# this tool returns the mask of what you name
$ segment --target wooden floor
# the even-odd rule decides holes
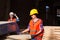
[[[45,32],[44,33],[43,40],[60,40],[60,26],[44,26]]]
[[[44,35],[42,40],[60,40],[60,26],[44,26]],[[7,38],[3,37],[4,39],[5,40],[10,40]],[[3,40],[2,37],[1,39]]]

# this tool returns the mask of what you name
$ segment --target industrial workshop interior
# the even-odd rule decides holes
[[[0,0],[0,40],[60,40],[60,0]]]

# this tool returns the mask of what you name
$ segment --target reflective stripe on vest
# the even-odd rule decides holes
[[[38,32],[35,30],[30,30],[30,32]]]

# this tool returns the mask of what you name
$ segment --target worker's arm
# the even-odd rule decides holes
[[[35,34],[37,35],[42,32],[43,28],[43,24],[40,24],[40,30]]]
[[[29,25],[26,27],[28,28],[23,31],[20,33],[24,33],[29,31],[30,26]]]
[[[37,32],[36,35],[38,35],[41,31],[41,30]]]
[[[20,33],[24,33],[29,31],[29,28],[26,29]]]
[[[17,23],[19,21],[19,17],[15,14],[14,15],[16,18]]]

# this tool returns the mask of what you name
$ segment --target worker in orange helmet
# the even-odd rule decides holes
[[[42,20],[38,18],[37,17],[36,15],[38,14],[38,10],[37,9],[33,9],[30,11],[30,15],[32,19],[30,20],[28,28],[21,32],[22,33],[29,31],[30,31],[30,35],[32,35],[32,40],[42,40],[43,35],[44,31],[43,24]]]
[[[13,22],[18,22],[19,20],[18,16],[14,13],[12,12],[9,13],[9,17],[8,21]],[[14,18],[14,16],[15,16],[15,17]]]
[[[11,12],[10,11],[9,16],[8,22],[12,22],[12,24],[7,25],[9,26],[8,30],[9,28],[9,31],[13,31],[17,33],[18,35],[20,31],[17,23],[19,20],[18,16],[13,12]]]

